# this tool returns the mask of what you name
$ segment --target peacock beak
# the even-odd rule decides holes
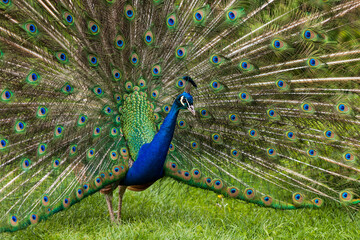
[[[195,113],[194,106],[193,105],[189,105],[189,107],[187,108],[195,117]]]

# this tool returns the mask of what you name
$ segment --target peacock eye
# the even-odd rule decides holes
[[[186,100],[183,95],[182,97],[181,95],[180,101],[183,106],[185,106]]]

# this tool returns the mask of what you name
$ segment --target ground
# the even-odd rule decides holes
[[[15,233],[0,234],[1,239],[114,239],[263,239],[359,239],[360,231],[360,216],[350,212],[343,208],[317,210],[313,209],[304,209],[283,211],[266,208],[232,199],[225,199],[212,192],[190,187],[172,180],[168,179],[156,183],[150,188],[142,192],[126,192],[124,199],[122,223],[118,225],[110,222],[104,197],[100,194],[95,194],[66,210],[53,216],[47,221]],[[114,205],[118,198],[115,194]]]

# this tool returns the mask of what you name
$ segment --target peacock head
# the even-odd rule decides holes
[[[175,102],[177,106],[181,109],[188,109],[195,117],[195,112],[193,102],[193,98],[190,94],[190,91],[192,87],[196,87],[194,88],[198,87],[192,78],[188,76],[184,76],[183,78],[185,81],[186,82],[185,89],[184,93],[180,94],[176,99]]]
[[[188,109],[194,116],[195,114],[195,112],[193,102],[193,97],[189,94],[191,93],[184,92],[178,96],[175,101],[175,103],[178,107],[180,109]]]

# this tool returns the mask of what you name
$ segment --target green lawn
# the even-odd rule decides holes
[[[249,204],[233,199],[220,199],[215,193],[190,187],[171,180],[165,180],[158,182],[144,192],[126,192],[124,199],[122,224],[117,225],[110,222],[104,197],[99,194],[89,197],[65,211],[52,216],[49,220],[15,233],[0,234],[0,239],[107,239],[360,239],[360,216],[350,217],[350,213],[343,208],[318,210],[312,209],[305,209],[285,211],[259,207],[253,204]],[[114,206],[117,201],[117,196],[114,196]],[[220,207],[216,204],[226,205],[226,207]]]

